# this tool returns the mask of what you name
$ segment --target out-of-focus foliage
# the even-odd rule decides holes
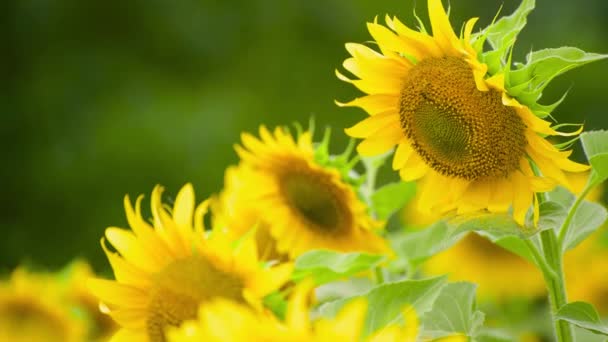
[[[141,194],[158,182],[174,189],[191,180],[202,197],[220,189],[224,167],[237,161],[232,148],[241,131],[251,131],[261,123],[272,126],[316,116],[319,126],[331,124],[335,132],[356,122],[357,109],[337,109],[332,100],[353,98],[358,92],[336,81],[333,71],[347,55],[342,44],[348,41],[364,42],[369,39],[364,23],[379,13],[396,14],[413,25],[412,1],[269,1],[230,1],[204,0],[180,2],[130,1],[23,0],[2,3],[4,43],[0,56],[3,82],[0,97],[0,142],[3,146],[2,189],[0,216],[0,270],[9,270],[22,261],[58,268],[76,255],[88,257],[98,269],[105,265],[98,242],[104,228],[111,224],[127,225],[119,203],[124,193]],[[561,0],[539,3],[519,41],[513,56],[520,61],[531,48],[538,49],[562,45],[575,45],[588,51],[607,52],[608,3],[601,0],[586,0],[582,3]],[[608,100],[604,94],[608,69],[600,63],[572,72],[567,79],[558,79],[543,95],[550,104],[574,84],[573,89],[554,115],[562,122],[585,122],[587,129],[606,127]],[[504,1],[459,0],[450,14],[455,25],[475,14],[482,18],[478,27],[485,27]],[[520,1],[506,0],[502,13],[511,13]],[[335,133],[337,149],[347,141],[343,135]],[[425,10],[417,11],[424,19]]]

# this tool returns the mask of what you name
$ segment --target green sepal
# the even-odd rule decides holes
[[[518,34],[525,26],[527,22],[527,16],[535,8],[535,0],[523,0],[519,7],[510,16],[506,16],[501,18],[487,27],[482,31],[482,35],[485,36],[485,40],[489,43],[492,48],[492,51],[483,54],[486,55],[493,53],[497,55],[493,59],[499,58],[504,64],[505,58],[515,42]],[[494,68],[489,68],[491,74],[495,74],[498,71],[492,70]]]
[[[507,85],[507,89],[511,94],[511,88],[515,88],[518,94],[517,99],[522,103],[532,108],[540,98],[545,87],[556,77],[568,71],[589,63],[607,58],[608,55],[589,53],[577,48],[571,47],[561,47],[529,52],[527,56],[525,65],[519,64],[518,68],[510,71],[509,79],[510,81]],[[559,101],[553,104],[542,107],[533,108],[549,114],[563,100],[563,96]],[[526,89],[522,90],[519,86],[526,83]]]
[[[537,117],[544,118],[550,116],[553,111],[564,101],[570,91],[568,90],[555,102],[551,104],[547,105],[543,105],[538,103],[534,103],[529,106],[531,110]],[[529,81],[519,86],[528,87],[532,80]],[[509,88],[509,93],[511,93],[512,88]],[[512,96],[517,96],[516,94]],[[513,88],[519,87],[517,86]]]

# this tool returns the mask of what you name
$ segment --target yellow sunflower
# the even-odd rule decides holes
[[[88,279],[95,276],[94,272],[89,264],[83,260],[75,260],[62,271],[59,275],[65,289],[65,296],[67,301],[87,318],[88,324],[88,341],[106,341],[110,336],[114,334],[118,327],[116,323],[107,315],[100,311],[98,300],[87,286]]]
[[[586,301],[592,303],[602,315],[608,314],[608,266],[608,247],[602,239],[606,239],[606,226],[604,225],[572,250],[567,251],[564,257],[564,264],[569,301]],[[590,201],[600,203],[603,190],[604,187],[600,186],[591,191],[585,198]],[[578,183],[581,189],[587,183],[589,174],[587,177],[578,177],[572,181]]]
[[[552,128],[550,123],[537,117],[530,108],[512,97],[506,87],[504,70],[488,76],[488,66],[478,60],[478,50],[472,46],[472,30],[478,18],[473,18],[465,24],[460,37],[455,34],[440,0],[428,0],[428,10],[433,34],[412,30],[396,18],[386,17],[386,27],[376,22],[368,23],[368,29],[378,46],[380,52],[359,44],[347,44],[346,48],[352,56],[344,61],[343,67],[359,79],[350,79],[337,72],[339,78],[354,85],[367,95],[340,105],[361,107],[371,116],[345,131],[349,136],[365,139],[358,146],[358,152],[363,155],[377,155],[397,146],[392,165],[406,182],[417,180],[421,194],[417,205],[424,212],[443,212],[454,210],[459,214],[486,209],[492,212],[506,212],[512,205],[514,218],[520,224],[524,223],[526,214],[537,192],[547,191],[557,184],[570,186],[563,171],[580,172],[589,167],[568,160],[571,151],[560,151],[543,137],[554,135],[572,135],[580,133],[561,133]],[[542,176],[535,176],[531,163],[537,166]]]
[[[564,263],[569,301],[584,301],[592,303],[603,315],[608,314],[608,284],[605,279],[608,279],[608,247],[600,242],[601,235],[605,234],[605,230],[603,229],[584,241],[578,246],[572,250],[567,252],[564,259]]]
[[[71,312],[71,305],[65,300],[64,293],[60,283],[52,274],[30,272],[18,267],[12,274],[8,281],[0,282],[0,341],[29,342],[77,342],[85,340],[86,324]]]
[[[301,133],[297,139],[279,126],[271,133],[262,125],[259,139],[247,133],[242,134],[242,146],[235,147],[241,161],[238,166],[229,168],[226,172],[225,187],[220,197],[219,214],[236,235],[242,235],[256,225],[261,257],[268,259],[286,257],[293,258],[311,249],[328,249],[342,251],[363,251],[378,253],[387,251],[387,244],[373,230],[381,225],[369,215],[367,206],[361,201],[352,186],[344,180],[338,168],[323,165],[315,160],[315,153],[310,132]]]
[[[202,222],[207,208],[207,201],[195,208],[193,187],[188,184],[178,193],[172,211],[161,202],[162,187],[158,186],[153,190],[151,202],[152,225],[142,218],[140,207],[142,196],[138,197],[134,209],[127,195],[124,201],[128,221],[132,231],[111,227],[106,230],[105,235],[108,240],[120,254],[109,251],[102,239],[102,246],[114,271],[117,280],[91,279],[88,284],[91,289],[102,301],[102,306],[116,322],[124,328],[115,335],[117,340],[128,337],[129,341],[165,341],[165,327],[178,325],[185,320],[195,318],[200,304],[204,304],[215,298],[225,298],[260,309],[260,299],[286,282],[293,266],[287,263],[271,268],[263,268],[258,260],[255,244],[251,236],[245,236],[239,241],[232,241],[220,231],[206,232]]]
[[[364,300],[358,300],[348,304],[332,319],[321,319],[311,322],[309,311],[309,297],[310,287],[304,286],[298,286],[289,300],[285,322],[280,321],[271,315],[256,313],[248,308],[229,301],[217,301],[200,309],[198,320],[185,322],[181,327],[171,329],[168,334],[168,342],[221,341],[274,341],[279,342],[286,341],[303,342],[308,341],[331,342],[340,341],[353,342],[357,341],[380,342],[402,342],[415,341],[418,335],[419,323],[416,314],[412,308],[408,307],[403,310],[405,325],[390,325],[366,338],[362,339],[362,334],[367,307]],[[453,336],[436,341],[451,342],[466,341],[465,336]],[[236,325],[240,329],[233,329]]]

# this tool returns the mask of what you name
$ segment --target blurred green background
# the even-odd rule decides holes
[[[106,226],[126,226],[122,202],[123,195],[149,194],[155,184],[163,184],[173,196],[184,182],[194,182],[199,200],[221,189],[225,167],[238,161],[232,147],[242,131],[256,131],[259,124],[273,125],[304,121],[314,114],[319,125],[334,127],[334,147],[341,148],[347,140],[340,131],[365,116],[359,109],[337,109],[333,99],[347,100],[359,94],[354,88],[335,79],[334,71],[347,56],[343,43],[371,40],[364,24],[376,15],[395,14],[413,26],[412,6],[426,20],[426,1],[399,0],[253,1],[188,0],[184,1],[144,1],[18,0],[0,4],[4,39],[0,56],[4,90],[0,95],[2,154],[0,210],[0,270],[9,270],[22,261],[55,269],[76,256],[88,257],[99,271],[107,267],[98,242]],[[540,0],[516,46],[515,57],[521,61],[528,50],[570,45],[596,52],[608,53],[608,3],[604,0]],[[546,103],[556,99],[571,86],[570,96],[554,114],[560,121],[585,122],[587,130],[608,127],[606,86],[608,63],[602,62],[581,68],[557,80],[545,94]],[[452,0],[451,19],[458,26],[469,17],[480,16],[479,28],[488,25],[503,1]],[[511,13],[520,1],[504,0],[503,13]]]

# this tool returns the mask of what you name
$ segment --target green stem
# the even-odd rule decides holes
[[[561,248],[558,242],[556,234],[553,228],[540,232],[544,255],[548,266],[552,269],[553,273],[543,272],[548,291],[556,337],[558,342],[573,342],[573,337],[572,328],[568,322],[561,320],[556,320],[555,315],[560,308],[567,303],[565,283],[563,267],[563,257]]]
[[[374,268],[375,280],[376,284],[379,285],[383,284],[385,280],[384,275],[383,269],[380,267],[376,267]]]

